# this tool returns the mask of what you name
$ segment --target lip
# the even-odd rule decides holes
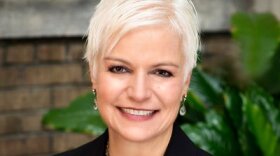
[[[146,109],[131,108],[125,107],[117,107],[117,108],[122,115],[124,117],[129,120],[134,121],[144,121],[151,120],[159,111],[160,110]]]

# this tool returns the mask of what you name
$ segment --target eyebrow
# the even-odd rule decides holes
[[[179,68],[179,65],[175,64],[170,62],[171,63],[168,62],[166,63],[159,63],[153,66],[154,67],[167,66],[172,66],[176,68]]]
[[[155,67],[166,66],[172,66],[176,68],[179,68],[179,65],[176,64],[171,62],[161,62],[163,63],[159,63],[152,66],[155,68]],[[108,60],[121,62],[125,64],[131,65],[131,63],[123,59],[114,57],[105,57],[104,60]]]
[[[112,57],[105,57],[104,60],[108,60],[121,62],[125,64],[131,65],[129,62],[123,59]]]

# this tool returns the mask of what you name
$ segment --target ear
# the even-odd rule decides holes
[[[96,70],[95,72],[91,66],[89,66],[89,70],[90,78],[92,85],[92,89],[93,91],[96,87],[97,82],[95,81],[97,81],[96,78]]]
[[[184,94],[187,94],[187,90],[188,91],[191,79],[192,72],[189,72],[186,77],[184,84],[183,91]]]

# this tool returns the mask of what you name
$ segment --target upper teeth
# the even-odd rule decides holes
[[[153,112],[153,111],[139,110],[124,108],[122,110],[127,113],[134,115],[143,116],[148,116],[152,114]]]

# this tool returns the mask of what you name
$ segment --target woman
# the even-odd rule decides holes
[[[102,136],[91,142],[76,149],[61,154],[61,156],[72,156],[76,155],[87,156],[102,156],[106,155],[115,156],[181,156],[185,155],[198,156],[209,155],[202,150],[196,147],[174,122],[179,112],[184,115],[185,111],[185,107],[179,104],[186,98],[186,94],[188,89],[192,70],[196,63],[196,54],[199,44],[198,28],[197,24],[196,13],[192,3],[188,0],[102,0],[97,7],[89,26],[87,49],[85,56],[89,64],[93,91],[96,96],[96,107],[107,125],[108,129]]]

